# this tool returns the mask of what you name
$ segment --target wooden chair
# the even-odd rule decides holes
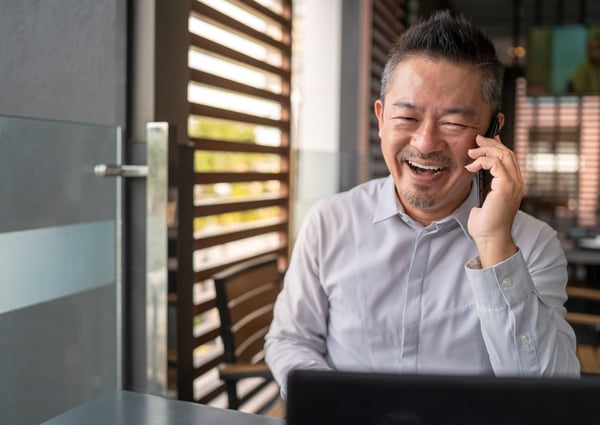
[[[221,322],[221,335],[224,346],[224,363],[219,366],[219,376],[225,382],[228,399],[228,408],[237,410],[244,403],[257,394],[274,380],[264,360],[264,338],[272,319],[274,302],[281,289],[283,272],[279,270],[278,255],[274,254],[243,262],[213,276],[216,292],[216,300]],[[238,383],[245,378],[262,378],[241,397],[238,393]]]
[[[582,375],[596,375],[600,374],[600,290],[587,287],[578,286],[571,284],[567,287],[567,293],[569,298],[566,304],[568,312],[566,317],[567,321],[571,324],[576,334],[577,340],[577,356],[580,362]]]

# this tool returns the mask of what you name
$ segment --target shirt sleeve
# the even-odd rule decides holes
[[[554,236],[541,234],[525,253],[521,249],[510,258],[492,267],[482,269],[477,257],[467,262],[465,269],[474,293],[483,337],[496,376],[580,376],[580,367],[576,355],[575,333],[565,319],[566,311],[564,304],[567,298],[565,289],[567,280],[566,258],[558,240]]]
[[[284,286],[275,303],[273,320],[265,339],[265,353],[266,361],[281,389],[282,398],[286,399],[287,374],[294,369],[331,369],[326,360],[327,349],[326,344],[327,332],[328,300],[319,279],[318,262],[319,238],[320,232],[316,230],[318,218],[314,213],[308,215],[296,241],[290,263],[284,279]]]

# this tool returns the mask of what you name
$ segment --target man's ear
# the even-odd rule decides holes
[[[500,112],[497,114],[498,118],[499,130],[502,129],[505,123],[505,115],[501,112]]]
[[[383,102],[379,99],[377,99],[374,104],[374,109],[378,122],[378,127],[379,131],[378,132],[380,138],[381,136],[381,131],[383,124],[383,111],[384,107]]]

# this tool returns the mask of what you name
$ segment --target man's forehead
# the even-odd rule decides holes
[[[453,114],[462,115],[468,117],[473,117],[476,115],[476,111],[472,107],[468,106],[458,105],[450,105],[442,109],[445,114]],[[422,109],[422,106],[417,103],[407,99],[402,99],[396,100],[390,99],[391,107],[399,109],[404,109],[418,111]]]
[[[392,95],[396,91],[396,99],[388,99],[392,102],[385,103],[395,103],[401,106],[409,107],[408,103],[413,103],[418,107],[418,100],[412,99],[402,99],[402,93],[405,90],[401,86],[405,83],[410,84],[410,82],[402,77],[398,78],[398,74],[403,72],[408,68],[419,73],[418,69],[420,68],[421,72],[425,72],[433,67],[453,67],[465,71],[466,76],[460,80],[464,82],[466,77],[472,85],[471,88],[476,90],[481,96],[481,100],[485,103],[490,103],[485,99],[484,90],[484,75],[482,70],[475,65],[461,62],[456,62],[441,58],[434,58],[424,55],[414,55],[408,56],[397,63],[393,71],[393,75],[388,90],[388,95]],[[453,112],[470,114],[468,105],[455,105],[456,110]],[[415,66],[418,62],[423,63],[423,61],[430,61],[431,65],[428,64],[424,67]],[[459,110],[464,107],[464,110]]]
[[[441,56],[434,55],[427,52],[418,52],[414,53],[408,54],[401,58],[396,65],[396,69],[400,65],[412,62],[421,61],[425,60],[430,62],[434,65],[449,65],[463,68],[471,71],[475,70],[476,72],[480,71],[479,67],[473,63],[468,63],[468,62],[452,60],[452,59]]]

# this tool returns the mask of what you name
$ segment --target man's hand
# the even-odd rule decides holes
[[[464,168],[474,173],[482,169],[489,170],[492,176],[491,187],[481,208],[476,207],[471,210],[468,223],[468,231],[473,238],[477,246],[482,267],[490,267],[512,256],[517,250],[511,234],[513,221],[525,192],[525,187],[514,152],[502,144],[499,137],[487,138],[479,135],[475,138],[478,147],[468,150],[468,156],[475,160]]]

